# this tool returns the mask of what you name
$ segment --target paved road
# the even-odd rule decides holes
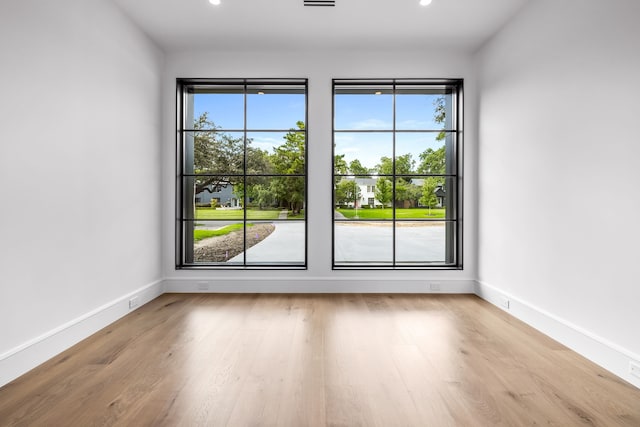
[[[335,230],[335,262],[361,262],[368,261],[391,262],[393,255],[393,230],[391,225],[370,224],[360,223],[337,223]],[[420,226],[401,226],[396,228],[396,262],[404,262],[445,261],[445,225],[422,225]]]

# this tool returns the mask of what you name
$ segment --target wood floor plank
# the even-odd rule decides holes
[[[640,391],[504,312],[471,295],[206,295],[166,294],[0,389],[0,426],[418,426],[508,426],[541,425],[572,426],[640,426]]]

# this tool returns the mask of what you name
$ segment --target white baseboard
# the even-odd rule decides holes
[[[164,291],[168,293],[468,293],[474,293],[475,280],[417,280],[413,279],[405,280],[396,279],[364,278],[359,278],[351,280],[344,278],[270,278],[248,279],[227,279],[213,280],[205,278],[196,278],[164,279]]]
[[[640,356],[620,346],[590,332],[542,309],[526,302],[497,288],[482,282],[476,282],[475,291],[476,295],[512,315],[571,349],[619,377],[639,388],[640,388],[640,379],[631,375],[630,370],[630,362],[634,361],[640,364]]]
[[[93,310],[81,316],[55,328],[12,349],[0,355],[0,387],[6,384],[53,357],[129,313],[159,296],[163,293],[162,279],[152,283]],[[138,306],[129,309],[129,300],[137,295]]]

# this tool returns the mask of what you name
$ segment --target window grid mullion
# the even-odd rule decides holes
[[[248,86],[245,80],[243,97],[244,101],[243,120],[243,194],[243,262],[243,266],[247,267],[247,194],[247,120],[247,98]]]
[[[247,224],[249,220],[247,209],[248,196],[247,187],[252,177],[275,178],[304,178],[304,197],[302,208],[306,206],[307,180],[307,131],[306,126],[307,118],[307,79],[291,80],[254,80],[250,79],[215,81],[221,88],[219,93],[225,93],[223,86],[227,84],[242,85],[243,107],[243,129],[229,129],[219,128],[203,129],[187,128],[185,112],[188,93],[199,94],[197,86],[203,87],[206,94],[206,86],[213,83],[212,79],[178,79],[178,106],[177,141],[178,139],[177,184],[178,206],[176,207],[179,229],[176,234],[179,239],[176,252],[177,258],[176,268],[203,269],[212,268],[270,270],[274,268],[306,268],[306,220],[306,215],[300,219],[255,219],[250,222],[304,223],[305,230],[304,251],[305,255],[302,263],[295,261],[272,262],[267,261],[250,264],[247,258],[248,235]],[[242,247],[243,251],[243,262],[230,265],[222,265],[218,261],[186,262],[184,249],[185,243],[185,224],[196,221],[209,223],[242,221],[243,237]],[[271,85],[277,89],[271,93],[276,93],[279,85],[295,85],[300,87],[298,94],[304,95],[304,110],[305,130],[295,128],[249,129],[247,125],[248,107],[248,96],[252,87],[257,85],[265,86],[265,91]],[[207,177],[236,177],[243,183],[242,206],[242,218],[237,220],[217,219],[197,219],[195,210],[192,218],[187,217],[184,207],[190,202],[185,199],[184,188],[196,179]],[[304,136],[305,161],[303,172],[293,174],[271,173],[260,173],[248,174],[248,136],[251,132],[271,134],[299,134]],[[211,172],[203,174],[186,173],[185,164],[187,158],[185,140],[187,134],[230,133],[235,132],[242,135],[242,172],[226,174],[222,171],[218,173]]]
[[[392,265],[396,267],[396,179],[397,181],[396,172],[396,85],[394,80],[392,87],[392,125],[393,129],[392,138],[392,172],[393,176],[392,181],[392,232]]]
[[[391,134],[392,150],[392,174],[368,174],[373,178],[388,177],[392,179],[392,189],[391,218],[383,220],[376,217],[367,219],[359,218],[358,222],[370,222],[383,221],[392,223],[392,269],[439,269],[462,268],[461,259],[461,231],[458,224],[454,235],[445,237],[445,253],[450,245],[455,247],[456,255],[450,263],[448,258],[443,261],[434,262],[426,261],[402,261],[402,265],[398,263],[396,224],[411,222],[460,224],[458,216],[461,208],[461,184],[459,175],[462,171],[460,124],[461,120],[461,99],[462,79],[385,79],[381,80],[333,79],[332,109],[333,113],[333,131],[332,182],[336,185],[336,179],[355,176],[352,172],[346,173],[336,173],[335,157],[336,153],[335,139],[337,135],[376,133],[384,133]],[[453,162],[448,173],[403,173],[402,178],[421,177],[438,177],[445,179],[443,189],[448,190],[444,197],[453,197],[452,206],[448,202],[444,218],[398,218],[397,206],[398,176],[397,151],[398,134],[431,133],[451,135],[452,141],[445,142],[453,145],[455,151],[451,158],[447,157],[447,162]],[[337,113],[336,109],[336,99],[341,95],[347,95],[351,93],[345,86],[372,86],[384,85],[391,86],[392,102],[392,115],[393,123],[391,129],[335,129]],[[449,129],[397,129],[397,97],[401,89],[403,94],[412,92],[402,85],[423,85],[427,89],[425,94],[449,97],[455,106],[451,109],[445,105],[447,117],[450,113],[453,120]],[[332,257],[334,269],[389,269],[389,263],[380,261],[371,262],[359,261],[351,265],[349,261],[336,261],[336,230],[333,226],[332,235]],[[334,223],[350,223],[352,219],[334,219]],[[337,201],[333,193],[332,198],[334,209]],[[367,92],[360,90],[358,93],[368,96]],[[371,97],[376,89],[372,87]],[[445,92],[437,92],[443,88]],[[433,92],[428,86],[434,87]]]

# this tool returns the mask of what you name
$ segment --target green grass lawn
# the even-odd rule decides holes
[[[194,242],[197,242],[206,238],[217,236],[222,236],[238,230],[242,230],[243,224],[232,224],[221,228],[216,230],[206,230],[198,229],[194,230]],[[247,224],[250,228],[253,224]]]
[[[203,219],[201,220],[210,219],[242,220],[244,213],[243,209],[218,210],[205,207],[198,207],[196,210],[196,219]],[[258,220],[264,220],[277,219],[279,215],[280,211],[279,209],[273,210],[247,209],[247,219]]]
[[[439,208],[433,208],[429,210],[428,208],[396,208],[396,219],[445,219],[445,209]],[[357,215],[359,219],[392,219],[393,215],[392,208],[387,208],[383,209],[357,209]],[[337,211],[348,218],[355,218],[356,214],[356,209],[343,209],[337,209]]]
[[[288,211],[288,219],[304,219],[305,217],[305,212],[303,208],[298,215],[293,215],[292,211]]]

